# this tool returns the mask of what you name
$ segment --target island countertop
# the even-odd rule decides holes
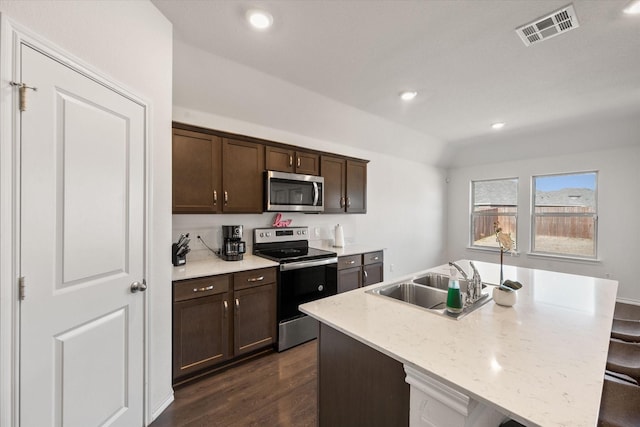
[[[618,281],[546,271],[504,266],[504,278],[521,282],[523,286],[513,307],[502,307],[492,301],[459,320],[431,313],[423,309],[377,295],[367,294],[366,290],[385,285],[377,284],[302,305],[300,310],[347,335],[403,363],[466,393],[480,402],[491,405],[507,416],[527,425],[556,426],[596,426]],[[497,284],[499,280],[499,264],[475,262],[484,283]],[[448,274],[449,266],[441,266],[388,282],[393,283],[432,271]],[[470,272],[468,261],[460,261],[460,266]]]

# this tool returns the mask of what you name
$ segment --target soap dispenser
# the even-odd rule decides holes
[[[456,314],[460,313],[463,309],[463,302],[459,282],[457,278],[458,271],[454,268],[451,268],[450,273],[450,277],[448,285],[448,291],[447,298],[446,309],[449,313]]]

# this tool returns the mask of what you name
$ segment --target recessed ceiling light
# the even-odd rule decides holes
[[[635,0],[630,3],[623,9],[623,13],[628,14],[640,14],[640,0]]]
[[[400,93],[400,96],[402,100],[407,101],[414,99],[417,95],[417,91],[405,91]]]
[[[506,125],[505,124],[504,122],[496,122],[491,125],[492,128],[497,130],[502,128]]]
[[[247,10],[246,18],[253,28],[260,30],[264,30],[268,28],[272,25],[273,21],[273,16],[267,12],[260,10],[255,9]]]

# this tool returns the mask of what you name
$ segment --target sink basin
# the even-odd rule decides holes
[[[433,273],[427,273],[426,275],[414,278],[411,280],[415,283],[426,286],[439,289],[448,290],[449,276],[441,274]],[[461,287],[462,292],[466,292],[466,281],[465,283],[465,290],[463,291]],[[463,281],[460,281],[461,285]]]
[[[413,283],[400,283],[389,285],[371,290],[372,293],[392,298],[428,309],[443,309],[446,307],[447,293],[433,288]]]
[[[422,285],[434,288],[441,289],[446,291],[448,288],[449,280],[449,276],[443,274],[435,273],[427,273],[426,275],[417,277],[412,279],[412,282]],[[466,293],[467,291],[469,281],[461,279],[459,281],[461,292]],[[486,286],[483,282],[482,286],[483,290]]]
[[[401,282],[386,285],[366,291],[366,293],[391,299],[415,306],[424,309],[429,312],[451,318],[460,319],[482,306],[492,299],[488,293],[483,294],[479,300],[472,304],[465,306],[461,313],[454,314],[446,311],[447,290],[439,288],[444,281],[448,284],[448,277],[444,275],[430,274],[416,279],[423,279],[424,283],[428,283],[439,286],[429,286],[419,283],[414,278],[412,282]],[[466,282],[460,281],[461,289],[464,282],[466,291]],[[463,301],[465,297],[463,294]]]

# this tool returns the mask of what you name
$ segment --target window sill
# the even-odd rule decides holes
[[[492,253],[499,254],[500,252],[499,248],[487,247],[469,246],[465,249],[469,250],[481,252]],[[504,253],[504,256],[515,257],[519,257],[521,253],[516,250],[515,251],[511,251],[507,252]]]
[[[544,253],[528,252],[527,255],[532,257],[549,259],[553,260],[562,261],[566,261],[583,263],[592,264],[597,264],[602,262],[602,260],[598,258],[588,258],[566,255],[557,255]]]

